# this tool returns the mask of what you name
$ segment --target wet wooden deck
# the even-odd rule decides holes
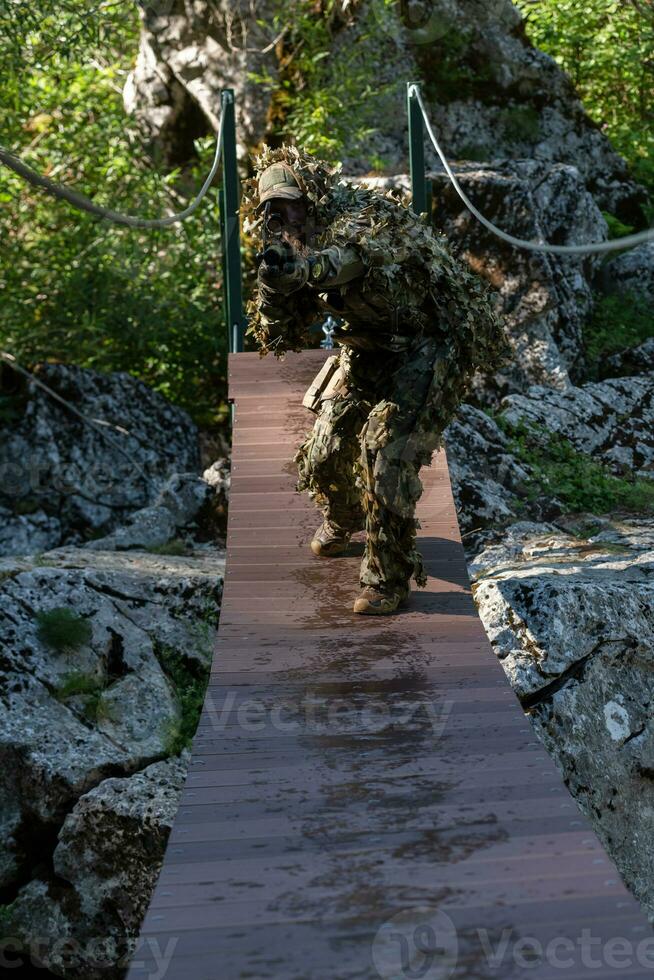
[[[292,454],[314,419],[300,401],[326,353],[316,350],[287,356],[283,362],[253,353],[230,355],[230,394],[236,405],[226,581],[214,664],[185,789],[128,979],[231,980],[248,977],[287,980],[506,978],[652,977],[654,969],[651,929],[530,727],[489,644],[472,601],[444,453],[422,475],[425,488],[419,507],[421,549],[430,575],[427,589],[414,591],[407,610],[391,618],[356,617],[350,610],[357,588],[362,534],[342,558],[318,559],[307,546],[319,518],[309,499],[296,493]]]

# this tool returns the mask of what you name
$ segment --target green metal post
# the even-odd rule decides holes
[[[245,326],[245,320],[243,312],[239,214],[239,185],[236,154],[236,139],[234,94],[232,89],[224,89],[221,94],[221,111],[223,115],[223,145],[222,149],[223,169],[223,179],[219,200],[220,204],[223,262],[224,304],[230,351],[242,351]]]
[[[409,159],[411,179],[412,201],[411,207],[415,213],[419,214],[428,210],[428,205],[426,189],[424,143],[424,127],[422,115],[419,103],[411,91],[411,83],[407,83],[407,101],[409,148]]]

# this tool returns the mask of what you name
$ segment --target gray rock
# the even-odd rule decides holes
[[[496,541],[501,529],[517,520],[519,516],[538,521],[551,518],[561,513],[562,505],[554,496],[545,497],[537,490],[530,467],[519,460],[510,450],[507,438],[490,415],[479,409],[464,403],[460,407],[454,420],[445,431],[445,437],[450,478],[463,542],[470,561],[486,541]]]
[[[515,394],[507,396],[502,403],[503,414],[508,421],[516,424],[522,419],[564,436],[579,450],[596,456],[617,473],[625,472],[648,478],[654,477],[654,373],[634,377],[609,379],[559,391],[541,386],[533,386],[525,395]]]
[[[62,535],[60,521],[55,517],[47,514],[41,510],[28,514],[15,514],[7,508],[0,506],[0,555],[26,554],[49,550],[60,543]]]
[[[132,511],[151,505],[170,477],[178,471],[199,471],[198,432],[187,414],[126,373],[101,374],[72,366],[49,364],[37,366],[36,376],[95,424],[87,424],[33,383],[28,383],[27,402],[22,417],[0,433],[0,506],[15,516],[0,538],[0,552],[5,554],[35,552],[65,543],[78,544],[93,533],[108,532],[121,525]]]
[[[175,473],[160,490],[155,502],[157,506],[166,508],[171,515],[176,528],[183,527],[193,521],[210,496],[212,488],[216,486],[216,482],[212,483],[203,475],[202,479],[196,473]],[[213,473],[213,468],[205,472]]]
[[[435,223],[465,260],[497,288],[514,353],[510,367],[501,371],[493,383],[498,391],[524,391],[534,382],[565,391],[584,368],[582,326],[592,307],[593,296],[590,284],[598,265],[597,256],[558,256],[520,250],[503,242],[478,222],[461,201],[445,174],[433,173]],[[520,160],[491,165],[467,164],[454,169],[463,189],[477,207],[505,231],[528,240],[575,244],[606,240],[607,225],[575,166]]]
[[[526,38],[520,13],[509,0],[430,0],[427,21],[415,30],[401,15],[404,5],[365,4],[340,0],[329,7],[330,57],[323,62],[327,85],[337,86],[343,63],[354,47],[376,63],[375,90],[367,94],[371,124],[366,133],[355,132],[341,154],[345,172],[357,176],[379,168],[380,158],[386,172],[407,170],[405,80],[422,76],[439,95],[429,102],[430,85],[424,85],[425,101],[436,132],[450,158],[493,160],[528,158],[575,165],[602,207],[628,221],[639,217],[646,192],[630,179],[627,167],[598,127],[587,117],[569,79],[553,59],[532,46]],[[137,116],[144,130],[175,163],[190,158],[193,138],[203,132],[207,122],[216,130],[221,88],[233,87],[239,112],[239,159],[246,160],[247,148],[267,139],[271,93],[251,79],[253,75],[270,75],[273,89],[278,77],[276,5],[270,0],[253,5],[246,0],[191,5],[182,0],[167,0],[164,5],[143,6],[140,56],[124,90],[126,108]],[[455,46],[463,69],[469,66],[471,76],[485,72],[484,80],[451,92],[442,83],[438,66]],[[427,166],[441,168],[434,150],[426,144]]]
[[[0,582],[0,807],[5,825],[0,848],[4,887],[21,883],[31,867],[25,844],[40,835],[47,841],[78,798],[110,775],[129,775],[169,753],[170,737],[181,713],[176,692],[161,660],[167,649],[179,651],[190,668],[210,663],[213,629],[221,594],[224,556],[217,554],[180,558],[133,552],[128,555],[72,550],[45,553],[36,566],[22,559],[13,570],[5,566]],[[91,631],[61,649],[55,648],[37,622],[37,613],[65,608],[88,622]]]
[[[592,518],[598,530],[574,535],[552,525],[515,524],[497,544],[484,549],[470,566],[475,601],[487,633],[513,687],[530,714],[536,730],[559,765],[577,801],[586,812],[621,873],[648,912],[654,916],[654,857],[650,845],[654,807],[654,724],[650,707],[654,693],[654,520],[647,519],[624,521]]]
[[[651,305],[654,312],[654,241],[651,241],[617,255],[602,266],[600,282],[604,291],[608,293],[615,293],[620,295],[631,294]]]
[[[190,525],[211,498],[222,492],[223,487],[218,479],[217,472],[208,471],[215,485],[192,473],[173,474],[157,494],[155,505],[137,511],[130,515],[126,524],[118,528],[110,535],[88,542],[85,547],[90,550],[120,550],[157,548],[169,543],[176,531]]]
[[[138,510],[129,516],[127,524],[116,529],[112,534],[86,543],[85,548],[92,550],[121,550],[154,548],[164,545],[172,539],[176,529],[176,525],[173,515],[165,506],[153,506]]]
[[[57,878],[56,889],[37,879],[21,888],[12,907],[12,931],[26,942],[33,936],[40,935],[40,962],[57,975],[83,980],[117,980],[122,977],[157,877],[185,778],[190,753],[186,752],[180,757],[156,763],[128,777],[106,779],[80,798],[64,820],[53,856],[53,868]]]

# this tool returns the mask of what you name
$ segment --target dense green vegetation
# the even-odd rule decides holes
[[[225,414],[219,395],[224,390],[226,338],[223,323],[217,207],[203,207],[192,221],[160,231],[138,231],[117,227],[76,211],[31,188],[4,168],[0,168],[0,291],[3,313],[0,325],[0,346],[26,362],[46,358],[68,360],[100,370],[128,370],[191,412],[199,422],[210,425]],[[138,16],[132,0],[103,0],[89,17],[88,5],[76,0],[61,4],[0,1],[0,70],[3,78],[0,105],[1,142],[38,171],[83,191],[97,202],[130,213],[157,216],[181,209],[209,168],[214,146],[212,136],[198,141],[195,165],[181,178],[179,171],[164,175],[149,159],[135,125],[124,113],[121,92],[138,47]]]
[[[527,19],[527,33],[534,44],[552,56],[569,74],[589,114],[601,127],[617,149],[631,164],[636,178],[654,190],[654,7],[650,0],[514,0]]]
[[[275,79],[267,74],[250,73],[250,78],[273,95],[272,123],[273,135],[283,138],[291,136],[309,151],[334,164],[349,154],[356,155],[357,149],[378,127],[385,110],[396,104],[394,96],[405,88],[406,80],[396,76],[386,77],[384,70],[385,48],[394,53],[399,25],[396,0],[373,0],[357,13],[356,26],[348,44],[336,44],[335,39],[342,24],[335,15],[336,0],[325,0],[318,4],[310,0],[280,0],[278,12],[272,22],[273,35],[279,34],[285,25],[291,29],[279,61],[279,77]],[[381,157],[373,158],[373,164],[380,172],[385,169],[387,161]]]

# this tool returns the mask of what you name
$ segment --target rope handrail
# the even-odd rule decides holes
[[[196,211],[209,189],[217,172],[221,155],[223,139],[223,113],[221,113],[213,163],[208,175],[196,197],[187,208],[180,212],[163,218],[152,219],[128,215],[97,205],[86,196],[57,183],[31,169],[21,160],[0,146],[0,163],[5,165],[31,184],[41,189],[58,199],[65,201],[77,209],[96,215],[113,223],[138,228],[161,228],[183,221]]]
[[[419,105],[426,128],[435,150],[440,158],[446,172],[459,196],[470,212],[486,227],[497,236],[517,247],[535,251],[557,254],[583,254],[607,252],[629,248],[654,240],[654,227],[649,229],[614,240],[583,245],[572,245],[568,246],[534,242],[516,237],[502,230],[480,213],[464,192],[450,166],[437,140],[426,112],[419,88],[415,83],[409,86],[409,94],[415,97]]]

